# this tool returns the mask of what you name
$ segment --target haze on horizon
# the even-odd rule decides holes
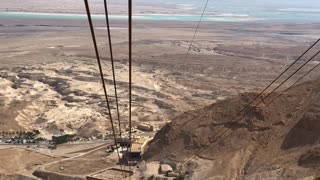
[[[253,0],[225,0],[219,1],[213,0],[209,0],[209,6],[213,7],[216,6],[252,7],[257,7],[280,8],[320,8],[320,1],[316,0],[303,0],[305,1],[297,0],[284,0],[280,1],[276,0],[259,0],[261,1]],[[80,0],[54,0],[49,2],[42,0],[27,0],[23,1],[23,3],[19,0],[1,0],[1,4],[3,5],[0,10],[5,8],[9,5],[18,7],[22,5],[20,4],[32,5],[35,9],[37,5],[38,6],[48,6],[48,8],[52,8],[53,4],[76,5],[82,5],[84,1]],[[136,5],[147,4],[156,4],[160,6],[169,4],[174,5],[192,5],[202,7],[206,1],[204,0],[198,1],[200,0],[151,0],[137,0],[133,1]],[[128,0],[108,0],[109,5],[122,4],[126,4]],[[92,0],[90,1],[92,4],[99,5],[99,4],[103,5],[103,0]],[[59,9],[59,6],[56,7]]]

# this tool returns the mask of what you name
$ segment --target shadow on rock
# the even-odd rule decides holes
[[[283,142],[281,146],[282,149],[289,149],[303,146],[316,144],[320,142],[320,115],[309,114],[304,116],[289,132]]]

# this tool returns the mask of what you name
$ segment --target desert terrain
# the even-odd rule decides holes
[[[133,49],[133,122],[135,128],[140,122],[156,127],[154,132],[145,132],[135,129],[134,137],[154,137],[145,153],[145,162],[132,169],[132,179],[155,179],[159,162],[171,165],[180,178],[191,179],[312,179],[319,178],[319,104],[319,69],[303,79],[300,84],[264,110],[256,110],[255,114],[247,117],[233,127],[232,122],[227,122],[234,114],[270,82],[317,39],[320,24],[260,23],[243,23],[203,22],[189,55],[185,56],[197,22],[165,22],[135,21],[134,26]],[[111,126],[105,102],[91,38],[87,22],[82,20],[60,20],[0,19],[0,95],[1,133],[39,131],[38,137],[47,139],[68,134],[76,135],[81,141],[60,145],[55,149],[51,150],[41,145],[26,146],[0,145],[0,158],[4,162],[0,168],[0,179],[65,179],[85,179],[89,177],[98,177],[108,179],[123,179],[131,173],[120,173],[116,153],[106,153],[107,146],[111,144]],[[112,34],[122,129],[127,134],[128,116],[128,33],[126,21],[112,21]],[[114,119],[117,120],[111,66],[105,26],[103,21],[95,21],[96,32]],[[283,90],[320,61],[317,57],[278,91]],[[222,126],[235,133],[214,143],[210,141]],[[297,64],[295,69],[314,54],[320,46],[319,44]],[[13,166],[12,159],[16,159],[19,166]],[[73,7],[76,14],[79,7]],[[309,137],[307,142],[302,137]]]
[[[181,171],[184,179],[206,179],[210,178],[225,179],[316,179],[319,175],[319,120],[319,80],[304,83],[290,90],[268,106],[266,102],[257,107],[253,108],[252,112],[243,117],[232,120],[233,116],[244,107],[255,94],[243,94],[235,98],[224,100],[207,107],[193,111],[188,112],[176,117],[171,123],[167,125],[158,132],[146,153],[145,156],[150,161],[158,160],[170,164],[176,164],[177,171]]]

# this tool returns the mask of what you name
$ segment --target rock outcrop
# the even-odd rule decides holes
[[[319,148],[320,136],[320,81],[316,80],[301,84],[291,89],[267,106],[268,102],[277,96],[277,93],[269,99],[264,99],[262,104],[257,107],[250,106],[251,112],[244,114],[237,114],[256,94],[243,94],[237,97],[218,102],[202,109],[187,112],[177,117],[158,132],[145,153],[145,158],[150,161],[159,160],[173,162],[178,165],[177,171],[186,178],[195,179],[207,179],[211,178],[234,179],[244,178],[247,179],[257,179],[272,178],[279,179],[302,178],[312,176],[317,177],[320,170]]]

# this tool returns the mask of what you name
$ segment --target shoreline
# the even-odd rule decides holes
[[[38,12],[4,11],[0,11],[0,19],[10,19],[14,18],[29,19],[39,19],[58,20],[62,19],[67,20],[82,20],[87,19],[86,14],[74,13],[62,13],[42,12]],[[163,21],[184,22],[198,22],[201,16],[196,14],[175,14],[153,13],[138,13],[133,15],[133,19],[137,21],[144,21],[148,20],[153,21]],[[214,15],[212,14],[208,14],[202,18],[202,22],[246,22],[261,21],[262,19],[249,16],[250,15],[238,14],[218,14]],[[127,15],[123,14],[116,14],[109,16],[111,20],[127,20]],[[92,18],[96,20],[104,20],[105,16],[106,15],[98,13],[100,14],[92,14]]]
[[[206,14],[202,19],[203,23],[257,23],[271,23],[294,24],[316,23],[320,23],[320,20],[315,19],[309,19],[305,17],[301,19],[297,19],[294,17],[289,18],[287,17],[261,17],[248,15],[248,14],[219,13],[217,14]],[[38,12],[16,11],[0,11],[0,19],[17,19],[40,20],[87,20],[86,14],[82,13],[70,13],[48,12]],[[137,13],[133,15],[133,19],[140,22],[144,21],[165,22],[176,22],[187,23],[198,22],[201,16],[197,14],[191,14],[183,13],[179,14],[161,13]],[[127,21],[127,14],[114,14],[109,16],[110,20],[117,21]],[[104,21],[105,15],[100,13],[93,13],[92,16],[93,19],[98,21],[103,19]]]

